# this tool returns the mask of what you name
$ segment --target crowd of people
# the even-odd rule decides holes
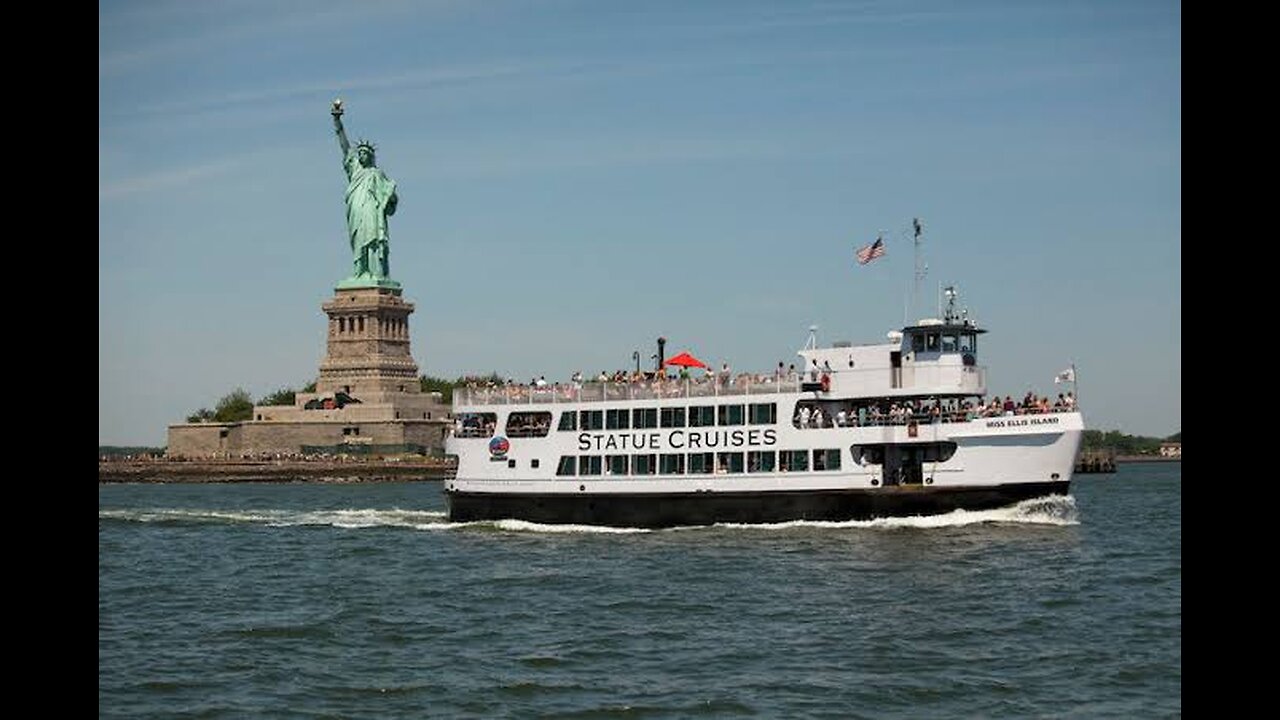
[[[311,453],[291,452],[260,452],[248,451],[238,452],[217,451],[208,453],[194,455],[151,453],[124,455],[100,455],[99,462],[146,462],[171,463],[220,461],[225,462],[310,462],[316,463],[335,462],[396,462],[399,458],[392,456],[366,456],[340,453],[322,452]]]
[[[464,378],[462,384],[466,396],[482,399],[496,395],[515,401],[525,400],[568,401],[590,398],[619,399],[626,396],[647,397],[677,397],[685,395],[744,394],[749,392],[794,391],[805,378],[791,365],[788,369],[780,362],[775,373],[733,373],[728,363],[723,363],[718,371],[711,367],[693,370],[689,368],[672,366],[662,372],[617,370],[610,372],[602,370],[594,376],[585,375],[580,371],[575,371],[567,382],[550,382],[542,375],[521,384],[510,377],[504,381],[495,376]]]
[[[1029,391],[1019,403],[1010,396],[995,396],[989,403],[983,399],[910,399],[900,400],[884,399],[849,401],[805,402],[799,403],[792,424],[800,429],[817,428],[921,424],[940,422],[965,422],[979,418],[1063,412],[1071,412],[1077,408],[1073,392],[1060,393],[1054,402],[1047,396],[1039,396]]]

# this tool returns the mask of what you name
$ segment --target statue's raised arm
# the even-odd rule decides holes
[[[335,129],[344,160],[350,152],[350,144],[345,132],[341,117],[344,112],[341,99],[335,99],[332,105],[331,112],[333,118]]]

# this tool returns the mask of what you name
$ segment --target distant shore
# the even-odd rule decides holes
[[[444,459],[390,460],[198,460],[193,461],[153,460],[103,460],[99,459],[99,483],[175,483],[318,482],[344,483],[440,480],[454,476],[455,464]]]
[[[128,459],[128,460],[99,460],[99,483],[177,483],[314,482],[349,483],[375,482],[437,481],[453,477],[457,468],[451,461],[439,459],[391,460],[259,460],[209,459],[185,461]],[[1181,458],[1139,455],[1115,456],[1115,463],[1181,462]]]

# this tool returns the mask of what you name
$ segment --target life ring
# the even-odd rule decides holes
[[[826,393],[830,391],[831,378],[829,374],[824,373],[821,377],[820,381],[822,392]]]

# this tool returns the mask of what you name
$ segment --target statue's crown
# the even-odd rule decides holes
[[[366,148],[372,153],[376,152],[376,146],[370,141],[362,139],[357,143],[357,149],[362,148]]]

